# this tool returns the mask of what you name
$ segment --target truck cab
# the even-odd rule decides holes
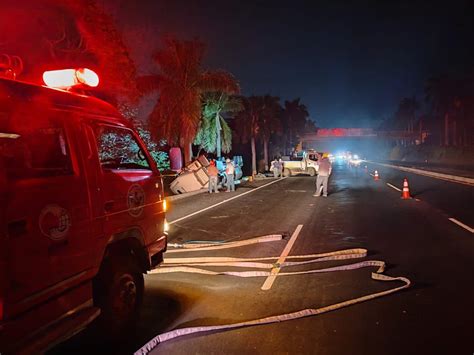
[[[143,274],[161,262],[167,243],[166,203],[164,196],[162,179],[156,165],[133,126],[111,105],[93,97],[4,78],[0,78],[0,353],[35,353],[43,351],[75,334],[97,318],[97,322],[106,325],[109,333],[119,334],[136,321],[144,290]]]

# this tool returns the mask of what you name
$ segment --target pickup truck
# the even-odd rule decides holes
[[[283,176],[289,177],[301,174],[305,174],[311,176],[317,175],[318,169],[317,161],[319,156],[316,154],[303,154],[302,156],[292,157],[286,156],[282,157],[283,165]]]

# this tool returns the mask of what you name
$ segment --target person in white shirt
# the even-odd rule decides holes
[[[274,175],[275,178],[277,178],[279,173],[278,162],[276,158],[271,162],[270,172],[271,171],[272,171]]]
[[[280,159],[279,157],[277,166],[278,168],[278,174],[281,179],[283,175],[284,164],[281,158]]]
[[[235,191],[234,175],[235,171],[235,167],[233,162],[228,158],[226,160],[226,176],[227,188],[226,192]]]
[[[323,187],[323,197],[327,197],[328,195],[328,180],[330,175],[331,175],[332,170],[332,166],[327,156],[324,156],[320,159],[318,159],[318,174],[316,182],[316,192],[312,195],[316,197],[320,196],[321,188],[321,184]]]

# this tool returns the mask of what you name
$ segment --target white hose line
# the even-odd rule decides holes
[[[311,308],[289,313],[277,315],[259,319],[237,323],[213,326],[203,326],[191,327],[173,330],[156,336],[135,353],[135,355],[144,355],[149,353],[158,345],[163,342],[183,336],[193,334],[212,331],[219,331],[251,326],[268,324],[297,319],[305,317],[317,315],[335,310],[384,296],[400,291],[409,287],[411,284],[410,280],[404,277],[392,277],[381,274],[385,268],[385,263],[381,261],[367,261],[346,266],[346,268],[340,267],[324,269],[327,272],[331,271],[355,269],[370,266],[377,266],[380,268],[371,274],[372,279],[382,281],[399,281],[404,282],[404,285],[387,290],[363,296],[320,308]],[[322,272],[322,270],[311,270],[317,272]],[[279,276],[286,275],[284,273],[280,273]],[[295,273],[286,273],[287,274],[297,274]]]
[[[267,271],[213,271],[197,268],[185,266],[176,266],[172,267],[168,267],[155,269],[149,272],[149,274],[185,273],[189,273],[215,276],[220,275],[234,276],[243,278],[258,277],[268,277],[272,273]],[[347,265],[338,266],[322,269],[316,269],[283,273],[279,273],[278,276],[289,276],[309,274],[351,270],[373,266],[378,266],[379,268],[377,272],[380,273],[384,271],[385,265],[384,261],[370,260]]]
[[[278,259],[280,256],[260,257],[248,258],[226,257],[204,257],[182,258],[168,258],[165,252],[165,258],[162,265],[165,264],[183,264],[185,263],[190,264],[194,263],[215,262],[223,262],[256,261],[262,261]],[[328,256],[345,255],[351,255],[356,254],[360,255],[364,257],[367,255],[367,250],[362,248],[354,248],[352,249],[348,249],[330,252],[314,254],[298,255],[291,255],[287,256],[287,259],[302,259],[319,258]]]
[[[268,235],[239,241],[223,243],[218,245],[214,244],[209,244],[205,243],[200,245],[191,244],[193,245],[185,244],[168,244],[168,246],[172,247],[176,247],[180,249],[175,249],[169,250],[165,253],[175,253],[197,251],[204,251],[215,250],[232,248],[260,243],[278,241],[283,239],[283,235]]]
[[[188,262],[184,261],[180,263],[170,262],[164,263],[160,266],[170,268],[170,265],[176,265],[187,266],[191,265],[196,266],[215,266],[219,267],[223,266],[232,267],[260,268],[265,269],[270,269],[276,267],[285,267],[296,266],[320,262],[338,260],[345,260],[365,257],[367,253],[357,253],[353,254],[346,254],[330,256],[295,262],[287,261],[280,264],[276,263],[264,263],[252,261],[231,261],[209,262],[198,262],[192,259],[201,259],[199,258],[189,258]],[[301,255],[297,257],[305,256],[306,255]]]

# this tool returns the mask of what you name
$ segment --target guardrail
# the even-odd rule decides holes
[[[367,161],[367,162],[378,165],[392,168],[417,174],[439,179],[447,181],[459,183],[474,186],[474,178],[470,178],[448,174],[440,173],[422,169],[412,168],[396,165],[382,163],[371,161]]]

